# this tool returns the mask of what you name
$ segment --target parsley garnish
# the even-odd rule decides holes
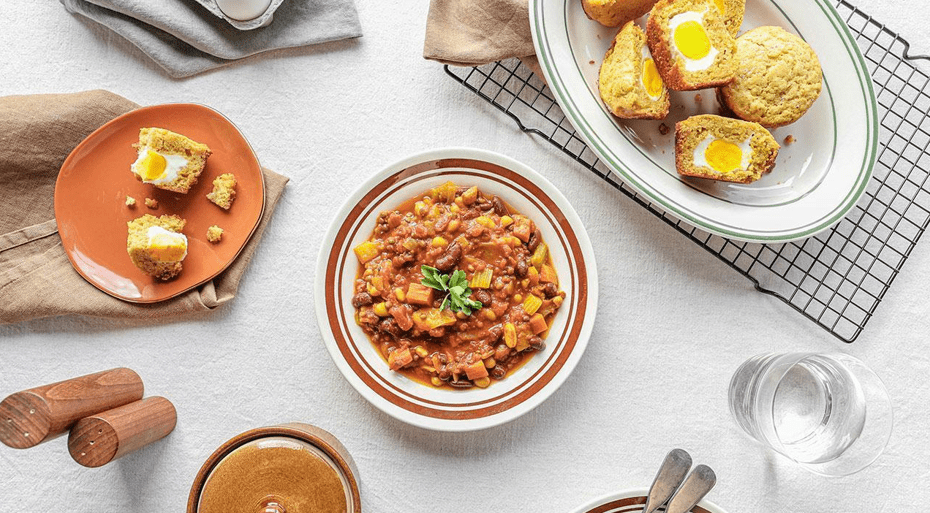
[[[447,293],[440,307],[440,311],[448,307],[454,312],[462,312],[469,315],[483,306],[481,302],[469,298],[472,292],[470,288],[464,271],[460,270],[454,271],[451,276],[447,274],[441,274],[438,269],[425,265],[421,265],[421,272],[424,277],[421,281],[422,285]]]

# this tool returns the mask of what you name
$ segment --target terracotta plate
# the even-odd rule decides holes
[[[322,244],[316,274],[317,317],[326,346],[339,369],[360,394],[381,410],[401,420],[424,428],[447,431],[462,431],[486,428],[512,420],[538,406],[565,381],[581,357],[591,332],[597,307],[597,275],[592,247],[579,218],[564,196],[548,181],[527,166],[501,155],[477,149],[449,148],[418,154],[386,167],[361,186],[340,210]],[[449,180],[463,186],[477,185],[481,191],[497,195],[518,211],[534,220],[548,245],[566,299],[555,316],[543,350],[506,378],[485,389],[451,390],[429,387],[391,371],[384,359],[355,321],[351,302],[354,280],[360,264],[351,249],[369,237],[382,210],[394,208],[406,200]]]
[[[249,143],[234,125],[221,114],[205,106],[190,104],[168,104],[141,108],[114,119],[94,132],[78,145],[65,160],[57,180],[55,194],[55,214],[63,246],[74,267],[87,281],[108,294],[130,302],[151,303],[172,298],[208,281],[225,269],[241,251],[261,219],[264,200],[264,183],[260,165]],[[213,151],[199,180],[186,195],[158,189],[137,180],[129,168],[138,155],[132,144],[138,142],[139,130],[144,127],[160,127],[179,133],[209,146]],[[183,232],[189,240],[188,255],[183,263],[183,271],[175,279],[164,282],[143,274],[131,261],[126,251],[127,222],[144,215],[177,214],[188,222]],[[211,191],[213,178],[230,171],[238,179],[237,196],[228,212],[206,200],[205,195]],[[207,227],[215,224],[225,230],[221,243],[213,244],[206,240]],[[144,203],[146,197],[157,199],[158,209],[147,208]],[[133,209],[125,205],[127,194],[138,202]]]

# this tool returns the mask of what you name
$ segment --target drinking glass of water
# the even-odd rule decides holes
[[[816,473],[831,476],[849,475],[866,467],[882,453],[890,437],[893,421],[890,399],[880,378],[859,360],[851,356],[835,353],[773,353],[754,356],[741,365],[731,380],[729,390],[729,407],[736,421],[743,430],[756,440]]]

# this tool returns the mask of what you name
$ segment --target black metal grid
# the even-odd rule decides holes
[[[917,67],[917,60],[930,57],[910,57],[908,42],[845,0],[836,0],[836,6],[862,49],[875,85],[880,118],[879,151],[873,177],[857,206],[833,228],[802,241],[780,244],[744,243],[709,234],[680,220],[640,196],[597,159],[565,117],[546,85],[518,60],[512,59],[472,68],[445,67],[447,73],[482,98],[510,116],[523,131],[539,135],[749,279],[759,291],[776,297],[841,340],[851,343],[859,336],[930,221],[930,92],[928,72]]]

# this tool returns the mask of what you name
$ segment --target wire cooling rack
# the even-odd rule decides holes
[[[835,5],[849,26],[863,52],[875,84],[880,118],[879,153],[872,179],[857,206],[833,228],[818,235],[794,243],[770,244],[738,242],[707,233],[679,220],[641,197],[598,160],[566,119],[545,83],[516,58],[473,68],[445,67],[447,73],[473,92],[510,116],[523,131],[542,137],[750,280],[758,291],[772,295],[845,342],[853,342],[865,327],[930,221],[930,90],[928,73],[917,66],[918,59],[930,62],[929,57],[911,57],[908,42],[845,0],[838,0]]]

